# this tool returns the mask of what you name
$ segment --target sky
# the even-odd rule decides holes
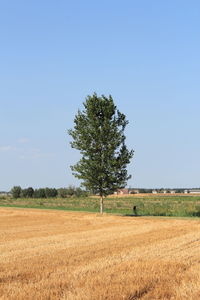
[[[99,95],[111,95],[120,111],[125,114],[129,122],[126,131],[126,142],[129,148],[135,150],[134,157],[128,167],[129,172],[132,176],[127,186],[152,188],[195,187],[200,187],[200,140],[199,136],[200,126],[199,118],[200,106],[200,1],[171,0],[167,1],[150,0],[104,0],[100,1],[86,0],[67,1],[37,0],[31,1],[11,0],[9,1],[0,1],[0,190],[10,190],[15,184],[24,187],[65,187],[69,185],[79,186],[80,182],[72,176],[70,167],[80,159],[80,154],[69,146],[70,138],[67,133],[68,128],[73,128],[73,121],[78,109],[82,109],[86,96],[95,92]]]

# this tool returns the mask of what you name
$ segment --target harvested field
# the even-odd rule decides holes
[[[137,217],[124,217],[108,215],[100,216],[96,214],[72,212],[25,209],[0,208],[0,299],[25,300],[61,299],[86,300],[105,299],[125,299],[129,300],[142,299],[167,299],[180,300],[185,299],[195,300],[200,299],[200,219],[169,219]]]

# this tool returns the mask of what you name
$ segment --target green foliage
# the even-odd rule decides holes
[[[56,197],[58,193],[57,190],[58,189],[52,188],[45,188],[45,194],[46,198],[51,198]]]
[[[58,189],[58,196],[62,198],[75,197],[87,197],[88,195],[88,193],[84,190],[78,187],[79,188],[77,188],[73,186],[69,186],[68,188],[62,188]]]
[[[66,188],[62,188],[58,189],[58,197],[63,198],[67,198],[68,197],[67,190]]]
[[[68,196],[72,196],[75,195],[76,188],[74,186],[70,185],[67,189],[66,187],[66,191],[68,195]]]
[[[37,198],[52,198],[56,197],[58,193],[57,190],[58,189],[52,188],[38,188],[40,189],[36,189],[34,192],[34,197]]]
[[[75,192],[75,196],[78,197],[86,197],[90,194],[88,192],[84,190],[79,187],[77,188],[76,188]]]
[[[32,187],[28,187],[27,192],[27,196],[30,198],[32,198],[34,194],[34,189]]]
[[[142,193],[152,193],[152,189],[139,189],[139,192]]]
[[[125,187],[128,179],[132,176],[128,175],[126,168],[133,155],[133,150],[129,151],[128,150],[125,144],[125,137],[124,132],[125,128],[128,123],[124,114],[119,112],[116,107],[111,96],[107,98],[103,95],[99,98],[95,93],[91,96],[88,96],[85,102],[83,111],[79,111],[75,117],[74,122],[74,129],[69,130],[69,134],[72,138],[71,146],[81,152],[82,158],[77,164],[71,167],[75,177],[82,180],[82,185],[86,187],[86,189],[101,196],[106,196],[121,188]]]
[[[33,198],[37,199],[50,198],[56,198],[58,195],[60,198],[75,197],[87,197],[88,193],[84,190],[78,187],[70,186],[67,188],[61,188],[57,190],[56,188],[47,188],[49,187],[36,189],[35,190],[31,187],[23,189],[19,186],[16,186],[11,189],[12,198]],[[2,196],[1,197],[3,200]]]
[[[21,192],[22,190],[20,186],[14,186],[11,190],[12,197],[16,199],[19,198],[20,198]]]
[[[45,189],[43,188],[38,188],[40,189],[36,189],[34,192],[34,198],[46,198],[46,196]]]
[[[34,189],[31,187],[30,187],[26,189],[22,189],[21,192],[20,197],[28,198],[32,198],[34,194]]]
[[[183,193],[184,191],[184,189],[177,189],[176,188],[175,193]]]

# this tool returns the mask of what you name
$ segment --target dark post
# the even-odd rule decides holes
[[[137,207],[135,206],[133,206],[133,211],[134,215],[137,215]]]

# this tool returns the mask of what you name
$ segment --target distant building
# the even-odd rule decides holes
[[[188,190],[189,193],[192,194],[200,194],[200,189],[192,189]]]
[[[123,189],[121,189],[114,193],[114,194],[123,195],[129,194],[129,189],[125,188]]]
[[[154,191],[153,189],[152,194],[157,194],[158,193],[155,189]]]
[[[174,190],[170,190],[171,195],[172,194],[175,194],[177,192]]]
[[[122,189],[121,189],[119,193],[122,194],[129,194],[129,190],[126,188]]]

